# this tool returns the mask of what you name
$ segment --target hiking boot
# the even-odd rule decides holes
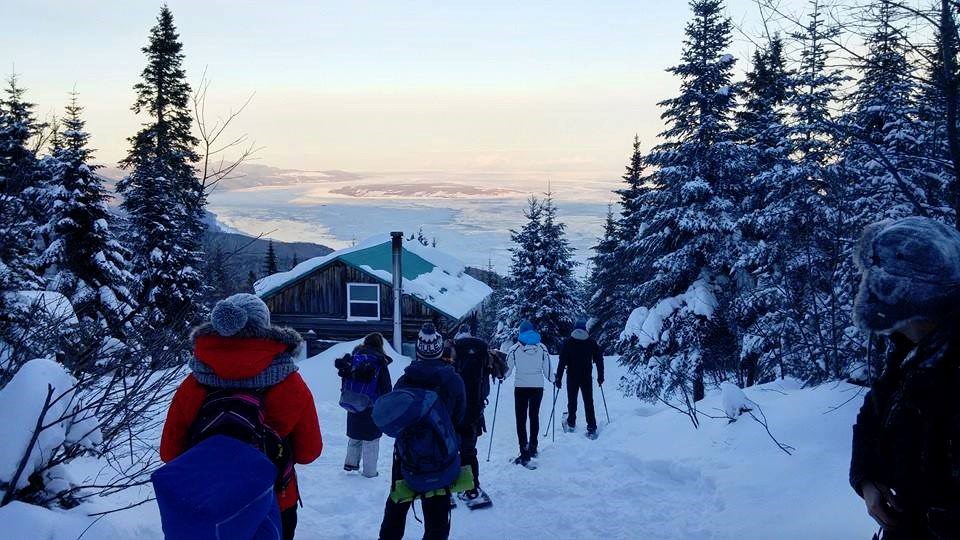
[[[527,453],[530,458],[537,458],[538,456],[538,450],[536,446],[530,445],[528,449]]]
[[[348,472],[354,472],[359,470],[359,466],[344,464],[343,469]]]

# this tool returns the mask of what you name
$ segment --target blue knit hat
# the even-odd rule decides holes
[[[418,360],[437,360],[442,357],[444,345],[442,337],[432,323],[426,322],[422,327],[418,335],[418,339],[416,345],[416,355]]]
[[[535,345],[541,343],[541,337],[535,329],[533,324],[528,320],[524,319],[520,324],[518,330],[518,340],[525,345]]]

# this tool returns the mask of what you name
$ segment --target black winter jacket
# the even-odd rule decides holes
[[[853,430],[853,447],[850,474],[850,483],[859,494],[863,481],[880,482],[896,491],[900,505],[915,519],[930,519],[930,512],[946,512],[960,523],[960,335],[952,325],[947,329],[939,331],[916,346],[901,336],[890,339],[892,345],[885,370],[865,399]]]
[[[561,382],[565,370],[569,371],[569,379],[580,382],[591,380],[593,371],[593,364],[596,364],[598,381],[604,380],[604,361],[601,349],[593,338],[579,339],[572,337],[567,337],[563,343],[560,351],[558,367],[555,381]]]

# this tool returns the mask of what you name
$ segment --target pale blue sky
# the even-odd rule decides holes
[[[185,47],[187,74],[196,82],[206,65],[213,82],[210,105],[217,111],[241,104],[252,91],[257,94],[237,125],[262,144],[261,163],[283,167],[369,171],[408,170],[581,171],[619,174],[625,161],[634,132],[650,143],[662,127],[656,102],[673,94],[677,82],[663,70],[678,61],[688,9],[684,0],[418,2],[404,1],[169,1]],[[74,84],[80,95],[101,161],[120,159],[138,122],[129,109],[136,80],[144,62],[141,51],[161,3],[132,0],[85,1],[1,0],[0,65],[6,73],[14,66],[42,115],[59,110]],[[754,32],[758,32],[755,0],[729,0],[728,14]],[[744,59],[751,47],[739,34],[731,52]]]

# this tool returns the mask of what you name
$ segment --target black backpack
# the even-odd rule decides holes
[[[188,448],[192,447],[204,440],[215,435],[225,435],[249,444],[264,453],[277,468],[276,491],[280,492],[288,486],[293,477],[294,462],[290,443],[265,423],[264,414],[266,389],[224,389],[207,387],[207,394],[188,433]]]
[[[462,424],[467,426],[480,420],[490,391],[489,370],[489,356],[487,344],[478,338],[464,338],[455,342],[455,353],[456,369],[464,382],[466,393],[466,411]]]

